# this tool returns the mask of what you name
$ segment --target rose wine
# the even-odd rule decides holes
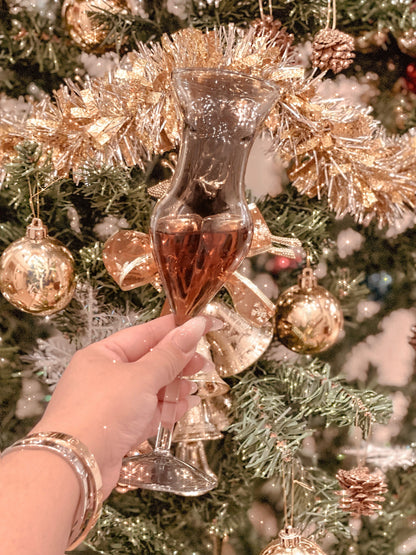
[[[195,315],[211,300],[231,274],[235,271],[248,251],[251,239],[251,227],[239,217],[226,214],[220,214],[215,216],[203,218],[194,215],[190,217],[164,217],[157,222],[154,234],[154,252],[170,304],[175,313],[177,324],[181,324],[189,318]]]

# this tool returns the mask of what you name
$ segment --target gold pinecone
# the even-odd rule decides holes
[[[292,52],[293,50],[292,44],[294,40],[294,35],[287,32],[286,28],[282,26],[282,22],[270,16],[265,16],[262,18],[258,18],[252,21],[250,25],[255,30],[255,36],[265,36],[269,38],[272,47],[278,47],[282,54],[285,51]]]
[[[354,49],[354,37],[336,29],[323,29],[315,36],[312,47],[312,65],[322,70],[331,70],[336,74],[350,66],[355,56]]]
[[[361,515],[370,516],[381,509],[381,504],[385,499],[383,495],[388,489],[384,481],[383,475],[379,472],[370,473],[367,467],[357,467],[350,470],[339,470],[336,476],[343,490],[335,492],[340,498],[339,505],[342,510],[349,513],[353,516],[359,516]]]
[[[159,199],[163,198],[168,192],[171,186],[171,179],[166,179],[152,186],[148,187],[147,192],[152,198]]]

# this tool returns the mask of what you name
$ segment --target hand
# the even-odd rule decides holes
[[[175,380],[180,380],[179,397],[175,418],[180,419],[187,410],[198,403],[200,399],[190,394],[196,391],[195,383],[177,377],[182,370],[184,375],[193,375],[210,362],[196,352],[197,343],[206,332],[222,327],[222,323],[213,318],[197,316],[176,329],[173,316],[169,315],[138,326],[125,329],[76,353],[61,378],[42,418],[33,431],[58,431],[74,435],[87,446],[97,459],[103,478],[103,493],[106,498],[116,485],[123,456],[134,446],[155,434],[160,417],[164,387]]]

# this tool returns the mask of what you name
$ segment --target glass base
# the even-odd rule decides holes
[[[135,489],[137,488],[168,492],[184,496],[198,496],[208,492],[216,487],[217,481],[212,477],[202,472],[196,468],[175,457],[168,452],[150,453],[152,454],[128,457],[124,459],[119,481],[118,485],[127,489]]]

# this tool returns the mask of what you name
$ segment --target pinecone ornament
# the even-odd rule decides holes
[[[167,179],[160,182],[155,185],[148,187],[147,192],[152,198],[159,199],[163,198],[168,192],[171,186],[171,179]]]
[[[339,30],[326,28],[318,32],[314,39],[312,47],[312,65],[322,70],[332,70],[335,74],[349,67],[355,57],[354,48],[354,38],[351,36]]]
[[[342,490],[334,493],[340,496],[339,506],[344,511],[349,513],[353,516],[370,516],[381,509],[381,504],[385,499],[383,495],[387,490],[382,473],[378,471],[370,473],[367,467],[358,467],[350,470],[339,470],[336,476],[341,486]]]
[[[282,26],[282,22],[274,18],[270,15],[262,18],[258,18],[252,21],[250,25],[254,30],[255,36],[267,36],[271,42],[271,46],[279,48],[281,54],[287,50],[290,54],[293,50],[292,44],[294,40],[294,35],[287,32],[286,28]]]

